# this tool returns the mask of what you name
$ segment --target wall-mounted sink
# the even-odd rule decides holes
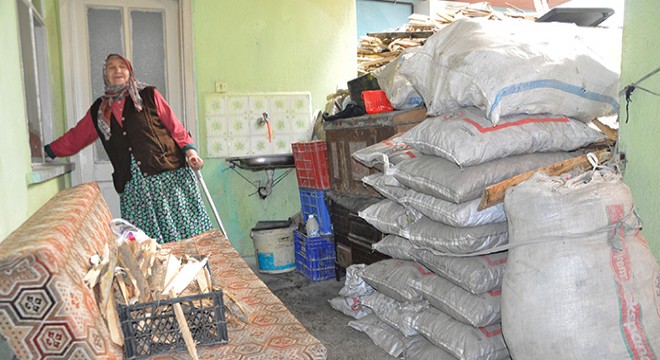
[[[240,174],[236,167],[246,170],[256,171],[265,170],[267,177],[267,181],[262,184],[260,180],[258,184],[250,182],[257,188],[257,192],[262,200],[272,193],[272,187],[293,170],[295,166],[293,154],[289,153],[287,154],[279,154],[233,157],[226,158],[225,160],[230,163],[230,168]],[[291,168],[287,170],[276,179],[274,179],[274,169]],[[250,181],[245,176],[241,175],[245,180]]]
[[[243,156],[226,158],[225,160],[234,166],[247,170],[257,171],[262,170],[295,167],[293,154],[290,153],[286,154],[257,155],[251,156]]]

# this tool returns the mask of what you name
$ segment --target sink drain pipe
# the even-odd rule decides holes
[[[272,169],[267,169],[265,170],[267,177],[267,181],[265,186],[260,186],[258,189],[258,193],[261,199],[265,199],[268,195],[270,195],[272,191],[273,181],[274,170]]]

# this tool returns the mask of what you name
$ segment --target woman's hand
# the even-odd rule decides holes
[[[188,163],[193,170],[200,170],[203,165],[204,161],[202,159],[197,153],[195,149],[188,149],[185,154],[186,158],[186,162]]]

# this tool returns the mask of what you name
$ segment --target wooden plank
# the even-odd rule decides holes
[[[124,339],[123,334],[120,323],[115,301],[114,296],[110,296],[108,300],[105,305],[105,312],[108,316],[106,318],[111,340],[116,344],[120,346],[124,346]]]
[[[148,283],[140,269],[131,247],[134,247],[129,243],[136,243],[134,242],[124,242],[119,247],[118,251],[119,262],[126,272],[134,286],[139,291],[138,297],[141,303],[150,301],[150,293]]]
[[[538,172],[544,172],[550,176],[555,176],[560,175],[580,167],[588,168],[592,166],[587,159],[587,155],[577,157],[559,162],[533,170],[518,175],[493,185],[487,187],[482,196],[478,210],[483,210],[503,201],[506,189],[514,186],[528,179]],[[612,154],[606,149],[594,152],[594,154],[598,159],[599,164],[610,159]]]
[[[180,303],[177,302],[172,305],[175,316],[178,323],[180,331],[183,337],[188,351],[191,356],[194,360],[199,360],[196,347],[195,342],[189,329],[186,318],[184,314]],[[173,289],[169,294],[172,298],[176,297]]]
[[[114,273],[117,263],[117,256],[115,251],[110,251],[108,245],[106,244],[108,260],[108,267],[105,273],[101,275],[99,288],[100,294],[100,306],[101,312],[103,316],[111,316],[111,314],[106,314],[106,309],[109,305],[106,304],[110,301],[110,299],[114,298],[114,294],[112,290],[112,286],[114,277]],[[106,250],[104,249],[104,255]]]
[[[608,140],[613,141],[611,142],[616,142],[618,138],[618,131],[604,124],[600,121],[598,119],[594,119],[592,122],[597,128],[607,136]]]
[[[411,32],[385,32],[371,33],[367,33],[367,36],[373,37],[381,39],[385,39],[390,38],[390,39],[401,38],[428,38],[435,33],[432,31],[415,31]]]
[[[174,255],[170,254],[167,259],[166,272],[164,279],[162,288],[158,290],[161,291],[169,285],[179,272],[181,267],[181,261]]]
[[[417,107],[412,109],[396,110],[391,112],[374,114],[367,114],[362,116],[335,120],[336,121],[325,121],[322,126],[326,132],[336,130],[364,128],[372,129],[376,127],[381,127],[398,126],[404,124],[418,124],[426,118],[427,110],[425,107]]]
[[[164,295],[169,293],[173,293],[178,296],[190,283],[196,279],[197,275],[201,269],[205,266],[208,260],[209,259],[205,258],[201,261],[195,262],[190,262],[183,265],[180,270],[174,278],[166,286],[161,295]]]

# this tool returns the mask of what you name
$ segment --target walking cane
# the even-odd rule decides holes
[[[207,200],[211,207],[216,220],[217,221],[224,236],[228,239],[228,235],[224,227],[218,212],[215,206],[212,198],[206,185],[200,170],[193,170],[197,180],[203,191],[205,195]]]

